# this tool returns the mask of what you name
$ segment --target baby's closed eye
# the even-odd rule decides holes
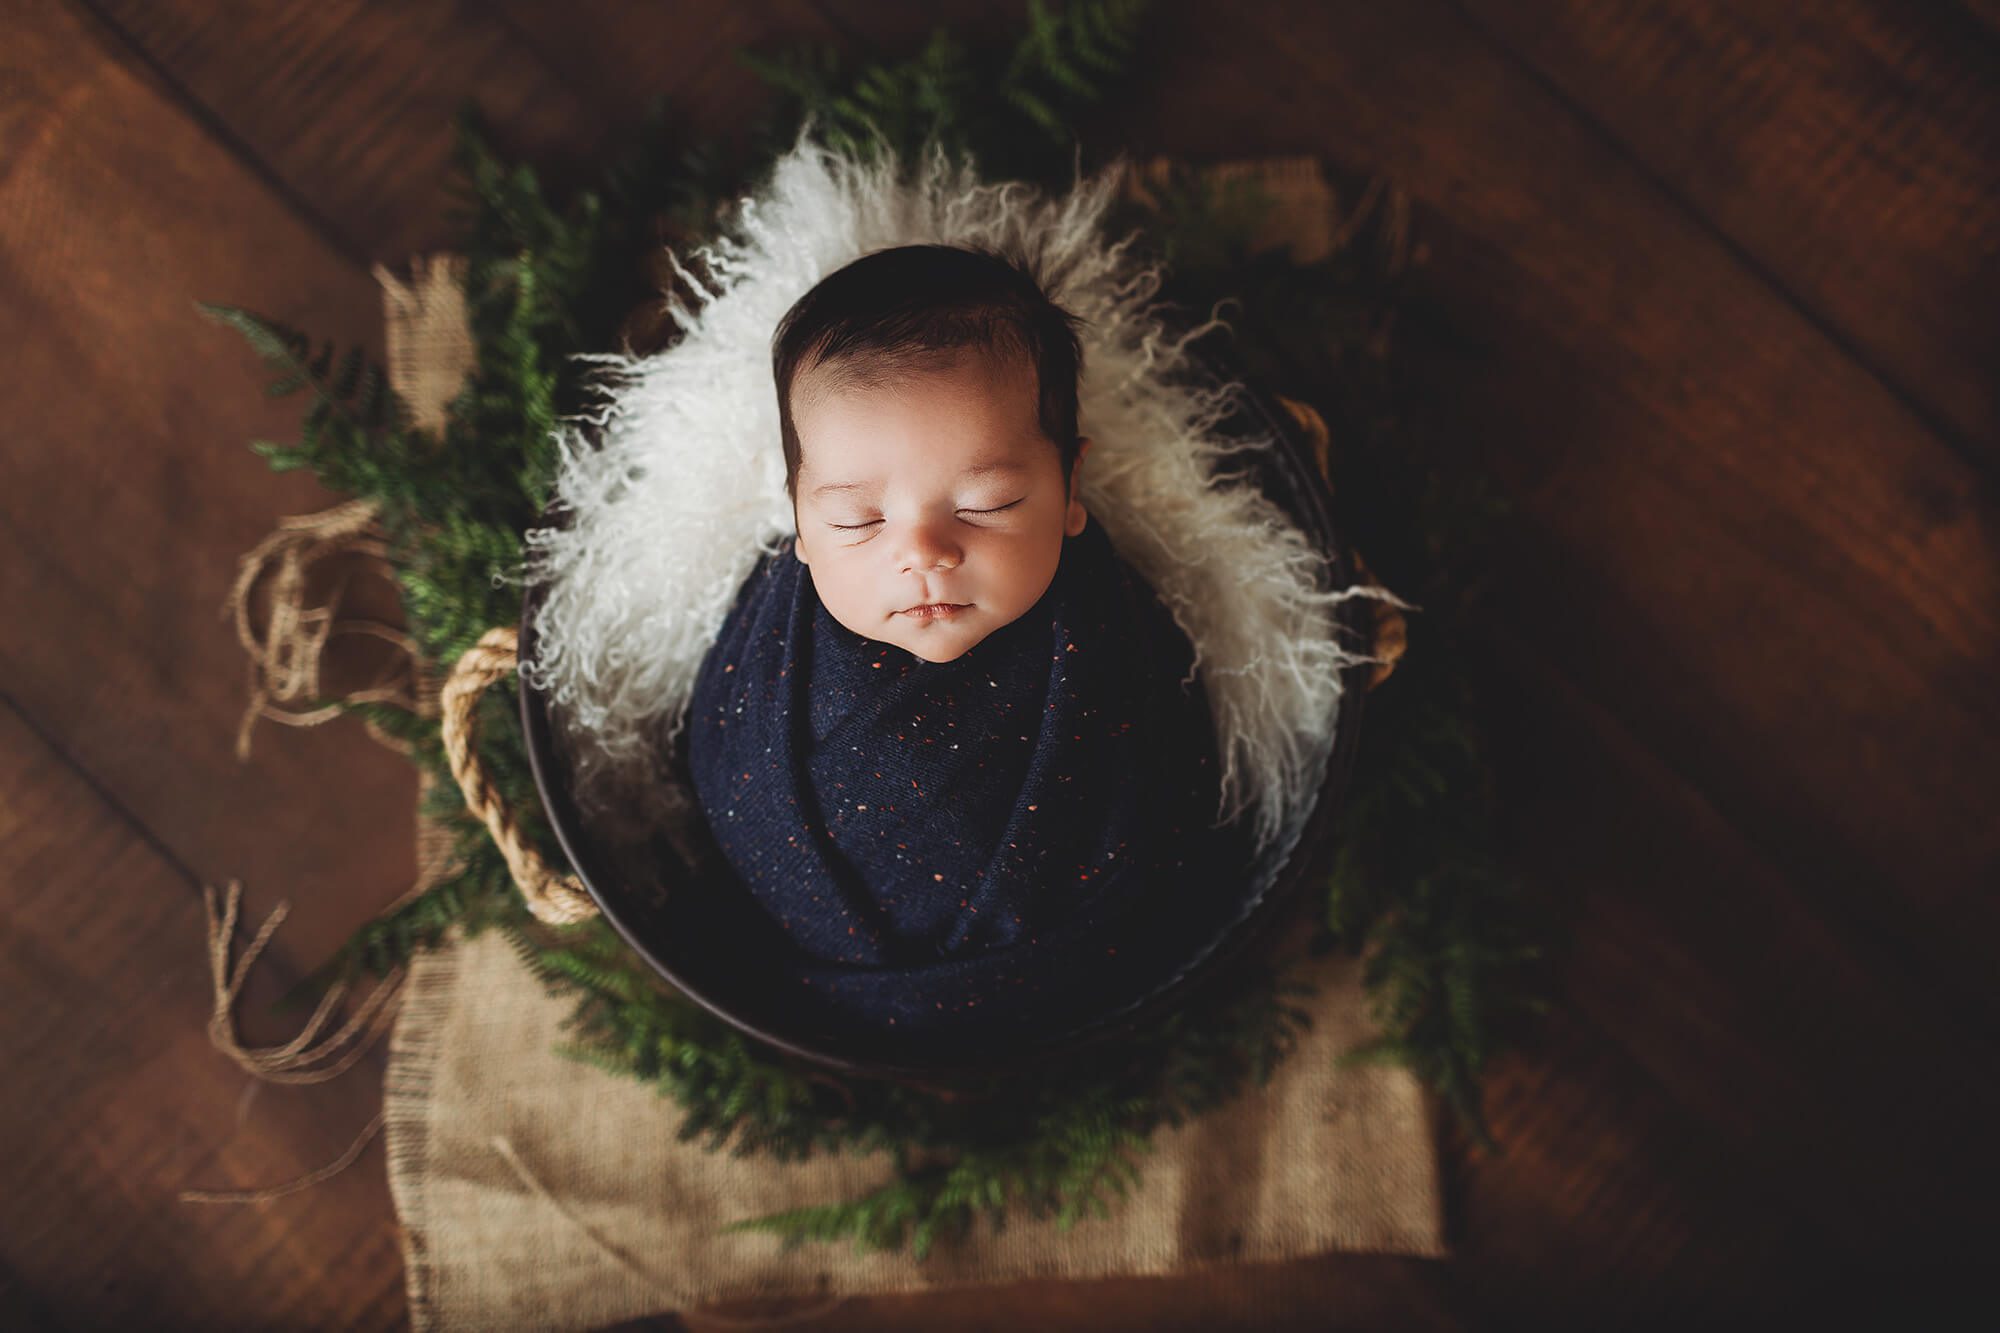
[[[961,508],[955,512],[961,514],[992,515],[1014,508],[1023,501],[1017,500],[1008,504],[986,509]],[[847,525],[829,523],[830,527],[844,531],[865,529],[883,521],[879,517],[858,523]]]

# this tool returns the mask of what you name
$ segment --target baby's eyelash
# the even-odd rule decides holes
[[[1014,507],[1024,501],[1018,500],[992,509],[966,509],[958,511],[982,514],[998,513]],[[883,521],[879,519],[860,524],[850,525],[828,524],[836,530],[848,531],[865,529]]]

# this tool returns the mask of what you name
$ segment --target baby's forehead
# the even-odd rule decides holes
[[[953,378],[978,382],[988,395],[1017,395],[1024,387],[1032,392],[1036,386],[1035,367],[1023,349],[1005,342],[897,349],[859,348],[807,360],[791,381],[791,399],[794,412],[828,398],[891,392],[932,379]]]
[[[920,441],[925,455],[1024,456],[1046,442],[1032,385],[997,370],[992,373],[960,363],[950,369],[879,374],[853,372],[806,386],[793,397],[793,415],[803,466],[821,473],[851,457],[877,454],[887,441]]]

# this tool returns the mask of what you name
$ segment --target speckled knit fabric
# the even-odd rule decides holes
[[[847,630],[825,608],[789,545],[763,559],[744,586],[697,678],[687,724],[693,780],[708,824],[744,886],[797,947],[796,977],[824,1006],[891,1027],[966,1034],[1053,1023],[1137,997],[1184,966],[1241,904],[1240,882],[1251,857],[1246,836],[1236,825],[1214,826],[1219,806],[1215,729],[1188,641],[1164,606],[1093,521],[1065,544],[1055,579],[1035,607],[952,662],[936,664]]]

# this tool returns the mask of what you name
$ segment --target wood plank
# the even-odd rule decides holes
[[[0,141],[0,336],[12,351],[0,373],[0,396],[14,406],[11,442],[0,454],[0,614],[18,631],[0,637],[0,682],[40,733],[194,880],[244,879],[253,912],[289,895],[297,910],[277,948],[281,959],[315,961],[406,886],[415,869],[410,821],[415,772],[348,721],[308,733],[265,726],[248,766],[232,750],[247,695],[245,658],[220,610],[239,558],[285,515],[313,511],[340,500],[298,474],[275,476],[246,447],[251,438],[296,438],[301,400],[271,402],[259,394],[267,375],[240,338],[199,316],[197,298],[243,305],[380,356],[383,327],[376,285],[177,107],[153,75],[103,46],[97,29],[64,6],[38,6],[9,25],[10,97]]]
[[[1416,271],[1402,329],[1419,408],[1446,451],[1488,468],[1518,509],[1512,545],[1494,554],[1491,608],[1700,788],[1794,880],[1815,885],[1817,909],[1874,938],[1905,971],[1941,987],[1988,1032],[2000,1030],[2000,1000],[1985,983],[1998,907],[1985,889],[2000,858],[2000,827],[1986,817],[1984,793],[1995,788],[2000,703],[1989,687],[2000,659],[2000,542],[1992,496],[1972,469],[1880,384],[1623,157],[1442,5],[1282,7],[1253,0],[1224,14],[1201,6],[1169,6],[1148,53],[1147,82],[1094,123],[1096,142],[1208,157],[1305,150],[1398,180],[1415,198],[1429,262]]]
[[[1104,1329],[1186,1330],[1369,1330],[1387,1328],[1423,1333],[1482,1327],[1458,1311],[1464,1300],[1446,1263],[1390,1256],[1346,1255],[1272,1264],[1232,1265],[1174,1277],[1068,1281],[1040,1280],[954,1291],[850,1299],[829,1311],[785,1325],[825,1333],[922,1333],[942,1327],[973,1333],[1009,1333],[1022,1328],[1080,1333]],[[780,1308],[747,1302],[721,1307],[709,1315],[684,1315],[674,1325],[700,1333],[740,1328],[747,1319],[782,1317]],[[661,1326],[651,1321],[620,1326],[622,1330]]]
[[[1955,0],[1955,7],[1979,24],[1989,37],[2000,38],[2000,0]]]
[[[549,69],[539,50],[488,9],[440,0],[339,0],[216,8],[198,3],[89,0],[135,57],[155,71],[218,143],[229,146],[288,195],[351,257],[400,265],[412,254],[446,246],[456,239],[445,221],[454,114],[465,97],[475,95],[495,136],[509,154],[538,162],[550,184],[573,178],[603,143],[608,124],[589,98],[590,84],[572,86]]]
[[[1717,0],[1507,3],[1466,0],[1480,27],[1614,137],[1664,189],[1705,220],[1844,348],[1969,454],[1991,480],[2000,480],[2000,387],[1992,372],[1999,334],[1991,317],[2000,296],[2000,42],[1956,8],[1845,0],[1803,8],[1776,0],[1722,3]]]
[[[768,0],[753,7],[724,0],[681,0],[668,10],[639,9],[618,0],[508,0],[499,8],[569,86],[585,91],[616,126],[636,125],[654,98],[664,96],[684,143],[711,145],[740,143],[744,129],[767,110],[771,101],[762,81],[735,58],[737,49],[781,50],[796,42],[832,40],[836,31],[810,0]]]
[[[1963,1237],[1948,1251],[1925,1256],[1914,1243],[1851,1252],[1819,1225],[1810,1200],[1767,1178],[1759,1163],[1693,1122],[1613,1037],[1575,1009],[1559,1009],[1529,1049],[1497,1062],[1488,1085],[1489,1109],[1501,1154],[1455,1154],[1451,1173],[1459,1279],[1475,1296],[1482,1326],[1498,1328],[1677,1328],[1712,1324],[1841,1328],[1914,1321],[1961,1311],[1979,1270],[1959,1258],[1974,1237]],[[1837,1179],[1854,1164],[1845,1160],[1823,1163],[1820,1172]]]
[[[1991,36],[2000,36],[2000,3],[1995,0],[1958,0],[1958,8],[1976,20]]]
[[[183,1189],[231,1190],[283,1183],[336,1158],[373,1115],[379,1103],[381,1052],[332,1084],[290,1088],[255,1083],[207,1044],[209,994],[199,889],[30,729],[12,707],[0,708],[0,953],[0,988],[11,1014],[0,1033],[10,1090],[0,1110],[0,1271],[8,1274],[0,1307],[70,1328],[137,1324],[200,1327],[384,1327],[403,1320],[402,1267],[379,1145],[352,1169],[306,1192],[254,1206],[183,1204]],[[265,973],[243,1010],[253,1041],[281,1035],[264,1014],[277,979]]]
[[[1680,776],[1644,751],[1624,728],[1579,696],[1533,647],[1499,627],[1491,635],[1498,667],[1496,752],[1506,781],[1513,863],[1565,901],[1577,933],[1564,996],[1579,1018],[1595,1026],[1732,1156],[1731,1172],[1782,1200],[1796,1227],[1867,1264],[1877,1280],[1970,1274],[1985,1181],[2000,1175],[2000,1158],[1984,1129],[2000,1114],[2000,1054],[1993,1041],[1968,1032],[1933,991],[1884,969],[1866,939],[1844,938],[1817,916],[1810,891],[1787,881]]]
[[[1571,1012],[1558,1011],[1540,1033],[1533,1049],[1497,1062],[1488,1084],[1489,1112],[1502,1153],[1455,1155],[1460,1280],[1476,1294],[1484,1326],[1552,1328],[1670,1327],[1726,1313],[1747,1318],[1798,1307],[1828,1259],[1824,1247],[1795,1219],[1794,1206],[1739,1169],[1742,1160],[1693,1123],[1634,1067],[1629,1057]]]

